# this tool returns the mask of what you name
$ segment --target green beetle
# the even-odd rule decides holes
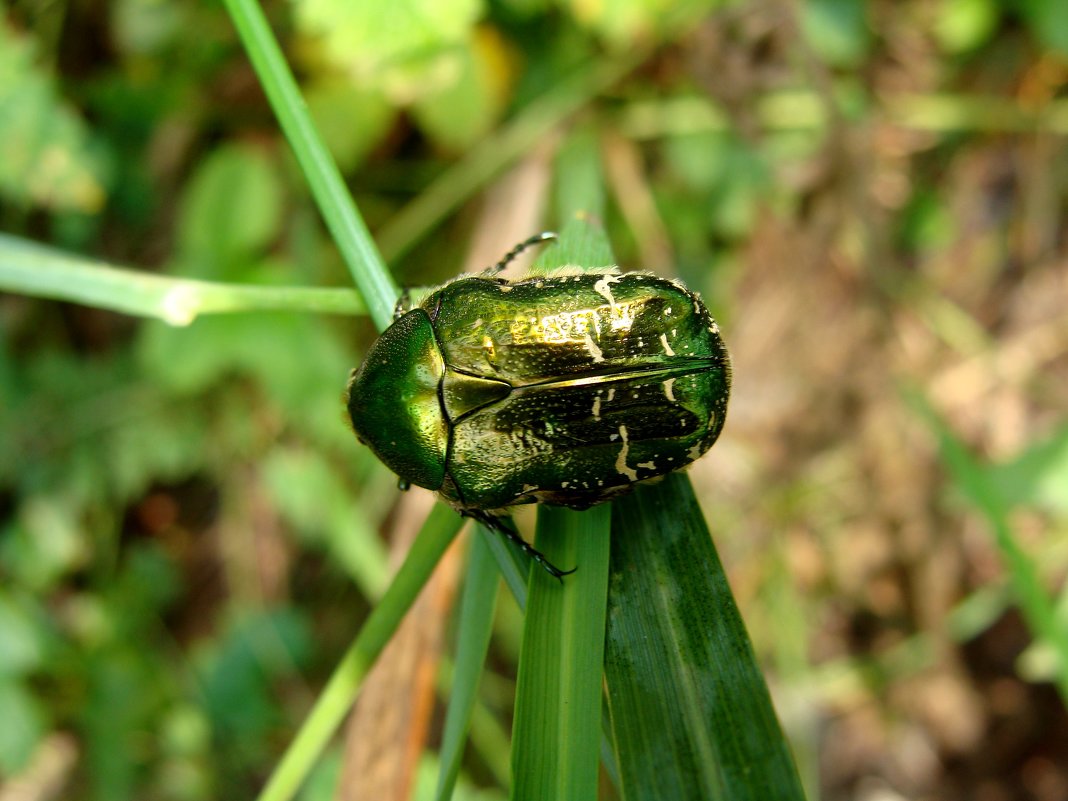
[[[491,523],[513,505],[540,502],[584,509],[627,491],[635,484],[689,465],[714,443],[723,427],[731,379],[730,361],[717,326],[698,296],[678,282],[645,273],[564,269],[514,282],[493,277],[493,272],[456,278],[427,295],[416,307],[404,313],[375,342],[347,387],[347,407],[355,432],[402,481],[434,490],[462,513]]]

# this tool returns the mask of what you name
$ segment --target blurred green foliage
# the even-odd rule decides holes
[[[79,744],[69,798],[96,800],[245,798],[259,785],[321,680],[356,628],[355,617],[385,586],[385,559],[378,532],[393,503],[394,478],[350,440],[338,397],[371,332],[368,324],[281,313],[208,317],[182,328],[128,320],[64,305],[3,296],[0,300],[0,722],[0,779],[24,772],[55,732],[72,733]],[[115,0],[94,4],[9,2],[0,21],[0,229],[177,276],[262,284],[344,284],[344,275],[220,4],[169,0]],[[879,94],[866,80],[875,63],[889,58],[880,21],[897,9],[893,3],[810,0],[782,30],[753,22],[741,3],[694,3],[711,20],[662,45],[650,66],[589,107],[600,130],[619,132],[638,148],[679,275],[706,294],[725,327],[741,314],[717,291],[740,280],[736,267],[762,213],[793,213],[813,200],[791,179],[825,146],[830,116],[867,120]],[[371,223],[381,224],[462,155],[565,77],[659,37],[676,3],[668,1],[426,0],[398,3],[298,0],[265,4],[301,77],[312,115]],[[940,0],[905,22],[936,43],[946,91],[989,56],[1013,73],[1068,57],[1068,5],[1062,0]],[[1013,460],[982,467],[1007,507],[1032,506],[1064,519],[1068,437],[1061,427]],[[963,224],[933,181],[911,187],[895,232],[905,259],[946,246]],[[417,282],[435,282],[453,274],[471,221],[467,210],[395,268]],[[749,52],[764,52],[779,35],[804,45],[784,63],[702,64],[694,54],[710,30]],[[606,221],[623,263],[635,265],[640,245],[617,203]],[[304,791],[307,799],[331,797],[336,759]],[[948,160],[960,141],[951,137],[931,150],[930,161]],[[806,487],[799,482],[777,501],[796,512]],[[815,89],[809,72],[788,63],[817,64],[827,83]],[[789,106],[797,91],[813,102]],[[819,180],[846,182],[831,169]]]
[[[108,171],[106,153],[94,142],[89,128],[70,103],[60,96],[54,78],[36,67],[33,41],[15,32],[4,19],[0,18],[0,149],[5,155],[0,161],[0,192],[14,201],[25,206],[35,205],[60,210],[98,212],[105,201],[105,177]]]

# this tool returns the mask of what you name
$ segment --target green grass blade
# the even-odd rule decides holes
[[[513,595],[521,611],[525,610],[527,601],[527,580],[530,570],[531,558],[520,550],[516,545],[499,534],[480,524],[475,528],[497,562],[500,573]]]
[[[259,796],[259,801],[289,801],[299,788],[349,710],[367,673],[397,628],[461,526],[461,518],[447,506],[438,503],[433,509],[392,583],[343,657],[301,728]]]
[[[539,567],[532,568],[518,675],[512,755],[512,799],[596,799],[600,754],[605,596],[608,578],[610,506],[602,505],[585,512],[549,507],[539,510],[536,545],[553,563],[565,569],[577,566],[577,572],[558,581]]]
[[[360,214],[354,205],[338,169],[316,130],[291,72],[256,0],[224,0],[263,87],[312,191],[321,212],[379,331],[383,330],[391,323],[398,290],[386,268]]]
[[[230,284],[167,277],[119,267],[67,253],[0,233],[0,290],[72,302],[138,316],[157,318],[173,325],[187,325],[202,314],[275,310],[327,313],[360,314],[366,310],[357,293],[347,288],[282,287]]]
[[[605,660],[605,679],[623,797],[629,801],[670,798],[679,801],[804,799],[800,782],[743,624],[687,476],[675,472],[655,486],[643,486],[613,504],[611,578]]]
[[[459,628],[452,684],[444,725],[440,753],[440,772],[435,798],[444,801],[450,798],[459,773],[469,726],[488,649],[496,607],[500,577],[485,537],[475,535],[471,542],[464,588],[460,606]]]

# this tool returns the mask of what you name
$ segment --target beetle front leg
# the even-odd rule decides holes
[[[560,570],[541,553],[523,539],[513,527],[509,519],[494,516],[479,510],[463,510],[460,515],[472,518],[509,539],[553,577],[562,584],[562,578],[575,572],[578,567],[568,570]]]
[[[403,287],[400,291],[393,312],[393,320],[396,321],[411,309],[411,290],[407,287]]]

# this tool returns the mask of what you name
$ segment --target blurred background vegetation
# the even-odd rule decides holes
[[[1068,5],[1061,0],[767,0],[695,4],[684,15],[672,0],[439,0],[398,4],[333,0],[272,1],[265,6],[315,118],[401,285],[433,284],[461,271],[485,206],[546,205],[544,183],[521,178],[531,163],[556,186],[569,180],[553,157],[574,129],[597,138],[610,201],[606,223],[621,265],[678,275],[704,294],[735,357],[735,391],[723,439],[691,472],[811,794],[826,799],[1068,799],[1068,314]],[[394,478],[355,442],[342,420],[341,389],[374,333],[367,319],[277,313],[212,316],[179,328],[91,308],[0,294],[0,799],[206,799],[254,795],[388,577],[386,533],[400,520]],[[222,6],[206,0],[6,0],[0,19],[0,231],[163,275],[271,285],[347,286],[347,279]],[[510,718],[519,612],[504,602],[461,798],[502,798],[499,730]],[[331,799],[341,758],[336,748],[302,797]],[[517,164],[522,176],[492,190],[498,173]]]

